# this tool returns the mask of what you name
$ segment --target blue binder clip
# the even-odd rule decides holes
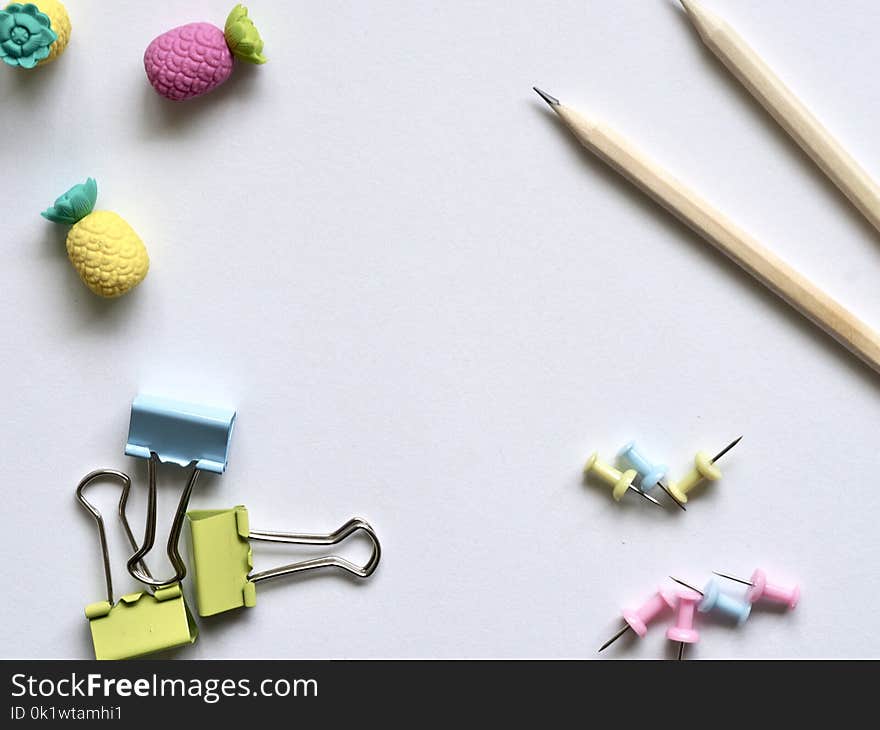
[[[136,579],[153,588],[161,588],[182,581],[186,574],[186,568],[180,555],[178,544],[190,497],[201,472],[206,471],[222,474],[227,466],[229,446],[236,414],[234,410],[181,402],[150,396],[138,395],[132,404],[128,439],[125,450],[126,455],[148,459],[148,498],[144,541],[127,563],[128,572]],[[145,570],[143,560],[155,543],[157,494],[156,479],[159,462],[173,464],[190,470],[186,485],[182,494],[170,529],[166,553],[176,573],[168,580],[156,580]]]
[[[150,396],[138,395],[132,403],[128,439],[125,450],[126,455],[149,459],[155,453],[160,462],[177,464],[182,467],[193,466],[197,469],[222,474],[227,468],[229,447],[235,416],[235,410],[186,403]]]

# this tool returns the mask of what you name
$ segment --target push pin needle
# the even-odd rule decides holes
[[[634,486],[630,486],[628,489],[637,492],[641,496],[659,507],[664,507],[661,503],[653,497],[643,492]]]
[[[750,581],[730,575],[716,571],[712,571],[717,575],[724,578],[750,586],[752,586],[755,584]]]
[[[599,654],[611,645],[624,635],[628,631],[632,630],[629,624],[627,624],[621,629],[612,637],[608,640],[597,650]]]
[[[658,482],[658,486],[669,496],[672,501],[684,511],[686,511],[686,507],[674,497],[665,484],[661,481],[662,482]]]
[[[734,447],[744,438],[740,436],[728,445],[712,458],[711,463],[715,463]]]
[[[671,580],[703,596],[703,592],[695,588],[689,584],[683,581],[672,576],[669,576]]]

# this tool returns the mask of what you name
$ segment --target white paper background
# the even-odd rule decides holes
[[[271,62],[257,69],[238,64],[226,87],[197,101],[177,106],[154,95],[142,71],[141,52],[155,35],[187,21],[223,22],[231,2],[70,1],[73,41],[61,61],[30,75],[0,68],[4,331],[1,340],[4,587],[0,655],[22,657],[89,657],[92,649],[81,607],[104,596],[95,527],[72,497],[79,476],[102,465],[126,469],[143,489],[144,465],[122,455],[131,397],[139,391],[236,406],[239,416],[228,472],[202,482],[192,507],[249,506],[253,528],[324,531],[357,513],[373,522],[383,542],[384,560],[372,580],[360,584],[333,574],[260,585],[257,608],[201,622],[201,638],[180,657],[589,657],[618,628],[620,605],[642,600],[669,572],[699,582],[714,568],[747,574],[757,565],[803,586],[802,604],[791,614],[761,611],[740,631],[706,623],[694,657],[877,657],[880,639],[872,628],[880,595],[876,435],[880,419],[880,379],[578,148],[531,90],[533,83],[607,121],[863,318],[880,326],[880,237],[705,50],[673,0],[537,2],[249,2]],[[878,4],[870,0],[830,3],[706,0],[740,31],[869,170],[880,176]],[[147,241],[153,268],[142,287],[120,301],[100,301],[83,287],[64,256],[64,230],[38,217],[58,194],[90,174],[100,182],[99,206],[120,212]],[[694,499],[687,515],[659,511],[634,497],[616,505],[603,487],[581,484],[580,465],[593,448],[609,457],[631,437],[680,475],[698,448],[714,450],[742,432],[744,441],[723,463],[726,478]],[[643,641],[618,644],[609,657],[668,657],[662,628]],[[177,469],[163,470],[162,510],[167,519],[181,486]],[[117,592],[136,588],[121,567],[125,553],[114,525]],[[269,568],[292,553],[262,548],[256,566]],[[112,516],[115,491],[94,491],[100,507]],[[140,531],[142,490],[131,514]]]

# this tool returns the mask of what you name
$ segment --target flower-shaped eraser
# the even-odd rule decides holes
[[[184,101],[212,91],[228,79],[233,69],[233,56],[249,63],[260,64],[266,63],[266,58],[262,55],[263,43],[259,33],[247,14],[247,8],[237,5],[228,16],[224,31],[208,23],[201,22],[184,25],[170,30],[153,40],[145,51],[144,64],[149,81],[159,94],[173,101]]]
[[[69,259],[86,285],[97,295],[110,298],[127,293],[144,279],[149,267],[149,259],[144,244],[127,222],[114,212],[93,210],[97,197],[97,183],[90,177],[85,183],[76,185],[57,199],[52,207],[41,214],[52,222],[71,224],[72,228],[67,235],[66,246]]]
[[[11,66],[27,69],[46,64],[58,57],[66,49],[71,33],[71,24],[65,6],[57,0],[39,0],[35,3],[11,3],[0,11],[0,60]]]

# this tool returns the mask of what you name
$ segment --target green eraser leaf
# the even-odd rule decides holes
[[[233,54],[243,61],[256,64],[266,63],[266,58],[262,55],[263,47],[263,41],[253,22],[248,16],[247,8],[239,4],[234,7],[226,21],[224,33],[227,44]]]
[[[85,183],[75,185],[56,200],[53,206],[40,214],[51,221],[58,223],[74,224],[91,213],[94,208],[97,198],[97,182],[92,178],[88,178]]]

